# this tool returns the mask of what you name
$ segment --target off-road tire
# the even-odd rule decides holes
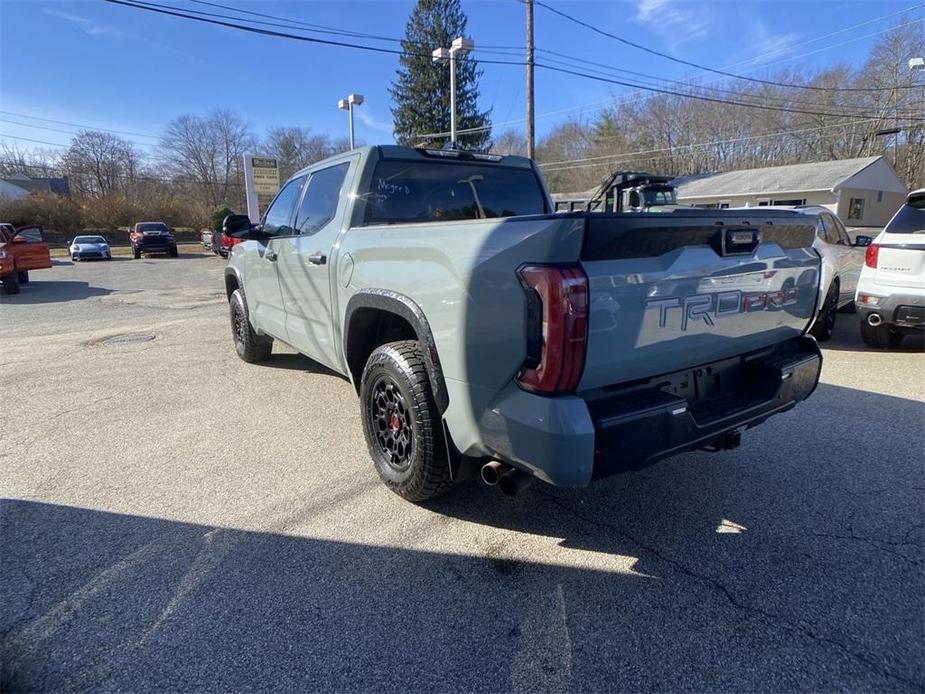
[[[443,494],[452,486],[440,414],[435,403],[425,364],[424,352],[417,341],[409,340],[385,344],[374,350],[368,359],[361,378],[360,399],[364,433],[369,451],[379,475],[388,488],[405,499],[414,502],[424,501]],[[404,406],[396,404],[395,416],[399,417],[399,430],[392,429],[390,416],[383,419],[383,404],[388,400],[389,387],[393,404],[401,402]],[[388,445],[389,436],[404,436],[408,445],[389,450]]]
[[[133,258],[136,259],[140,259],[142,254],[140,249],[133,249]]]
[[[3,293],[9,295],[14,295],[20,293],[19,278],[18,272],[14,269],[4,277],[2,281]]]
[[[29,283],[29,274],[27,270],[19,270],[18,273],[18,280],[19,284],[24,285]]]
[[[232,294],[229,300],[232,335],[235,349],[239,357],[246,362],[255,363],[266,360],[272,352],[273,339],[266,336],[258,335],[254,330],[250,322],[246,304],[241,290],[237,289]]]
[[[863,318],[860,324],[861,338],[869,347],[880,348],[891,348],[896,347],[904,340],[904,334],[896,330],[886,323],[882,323],[877,326],[872,326]]]
[[[833,335],[837,312],[837,307],[839,292],[839,285],[837,280],[831,284],[820,312],[810,331],[810,332],[818,341],[823,342],[828,341]]]

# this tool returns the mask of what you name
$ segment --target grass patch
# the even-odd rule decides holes
[[[207,254],[212,251],[206,251],[200,244],[192,243],[187,244],[178,244],[178,253],[194,253]],[[120,247],[110,246],[111,252],[113,256],[130,256],[132,253],[131,247],[126,246]],[[69,251],[65,248],[51,248],[50,252],[51,258],[69,258]]]

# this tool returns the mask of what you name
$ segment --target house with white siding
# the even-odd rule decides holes
[[[702,175],[677,177],[673,182],[677,189],[679,203],[698,207],[715,208],[769,206],[821,205],[834,212],[850,227],[883,227],[904,202],[908,189],[883,156],[869,157],[771,167]]]

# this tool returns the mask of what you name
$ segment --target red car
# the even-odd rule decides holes
[[[242,242],[241,238],[226,234],[221,231],[213,232],[211,244],[212,251],[226,259],[231,253],[234,246]]]
[[[29,270],[42,269],[52,267],[48,243],[44,241],[42,227],[35,225],[23,226],[17,228],[10,224],[0,223],[0,280],[5,294],[19,294],[19,285],[29,283]]]

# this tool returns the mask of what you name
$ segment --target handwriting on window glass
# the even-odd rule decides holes
[[[401,194],[408,195],[412,194],[409,186],[404,184],[398,184],[392,183],[385,179],[379,178],[377,181],[377,190],[382,193],[389,195]]]

